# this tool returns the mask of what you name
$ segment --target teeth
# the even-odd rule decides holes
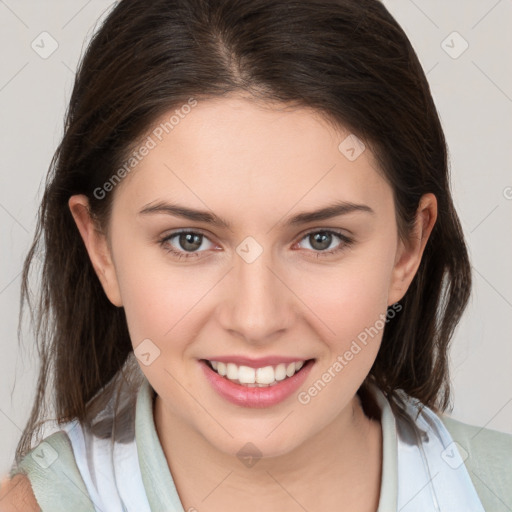
[[[225,376],[227,372],[226,365],[226,364],[222,362],[218,362],[217,365],[217,371],[221,376]],[[215,362],[212,362],[212,366],[213,364]]]
[[[232,366],[233,368],[231,372],[231,378],[233,379],[237,378],[241,384],[252,384],[256,383],[256,371],[254,368],[243,366],[238,367],[232,363],[229,363],[227,367]],[[263,382],[257,382],[260,383],[265,383]],[[237,377],[232,377],[238,375]]]
[[[291,377],[304,366],[304,361],[292,362],[287,365],[281,364],[274,366],[268,366],[257,369],[242,365],[238,366],[233,363],[226,363],[214,361],[210,361],[213,368],[219,375],[223,376],[232,381],[252,387],[265,387],[274,385],[288,377]]]
[[[238,379],[238,370],[237,366],[231,363],[228,363],[226,367],[227,369],[226,377],[229,379],[234,380]]]
[[[258,368],[255,372],[255,382],[262,384],[269,384],[275,381],[275,369],[271,366],[266,366],[268,367]],[[239,377],[240,382],[243,383],[242,379]]]

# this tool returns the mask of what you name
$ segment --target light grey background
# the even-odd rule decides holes
[[[472,299],[453,341],[451,357],[454,408],[452,416],[464,422],[512,433],[512,238],[512,153],[512,61],[508,53],[512,47],[512,0],[386,0],[385,4],[407,33],[427,74],[449,145],[455,201],[469,245],[474,272],[474,287]],[[62,135],[63,119],[78,60],[95,27],[95,23],[114,3],[105,0],[73,1],[0,0],[0,39],[2,62],[0,73],[1,142],[0,205],[0,309],[1,313],[0,364],[0,475],[7,472],[13,459],[15,447],[30,410],[38,364],[29,329],[24,329],[26,350],[19,348],[16,336],[22,263],[33,236],[36,214],[48,165]],[[51,50],[52,40],[41,32],[48,32],[59,46],[45,59],[39,54]]]

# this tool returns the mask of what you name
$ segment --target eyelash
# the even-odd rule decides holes
[[[341,252],[353,244],[354,240],[350,238],[338,231],[325,229],[323,230],[315,229],[303,235],[299,242],[311,235],[319,233],[336,235],[341,241],[340,245],[335,249],[320,251],[313,251],[317,253],[317,258],[327,257]],[[175,257],[179,259],[183,258],[188,259],[194,257],[198,257],[199,253],[197,252],[191,253],[181,252],[174,249],[168,243],[170,240],[180,234],[186,233],[187,234],[196,234],[208,239],[208,237],[199,231],[185,230],[179,230],[167,235],[158,241],[160,245],[166,252],[170,253]]]

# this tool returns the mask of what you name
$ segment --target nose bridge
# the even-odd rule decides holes
[[[236,248],[237,256],[234,263],[235,268],[232,276],[230,298],[228,311],[224,327],[237,332],[248,340],[262,340],[287,327],[290,319],[290,299],[291,295],[282,281],[285,281],[284,276],[280,276],[281,271],[275,263],[270,249],[265,248],[252,237],[248,237]]]

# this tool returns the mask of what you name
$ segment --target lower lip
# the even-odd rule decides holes
[[[228,401],[239,406],[255,408],[263,408],[275,405],[283,401],[299,389],[307,377],[315,361],[310,359],[300,370],[291,377],[287,378],[272,386],[264,387],[248,387],[233,382],[221,376],[209,367],[205,360],[200,360],[199,362],[207,379],[210,383],[216,392]]]

